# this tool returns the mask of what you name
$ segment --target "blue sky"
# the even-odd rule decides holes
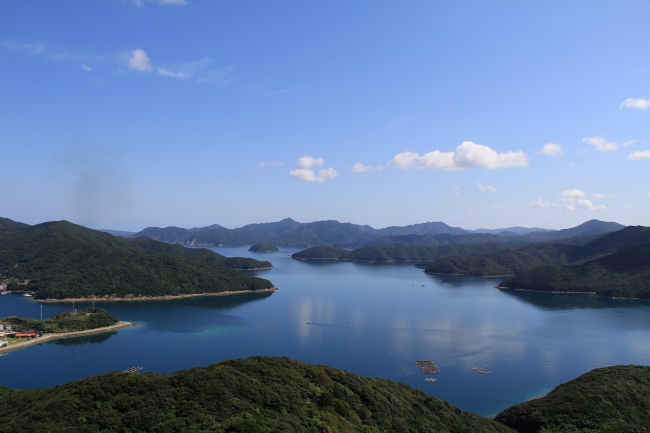
[[[217,223],[230,227],[291,217],[301,222],[330,219],[382,227],[440,220],[464,228],[494,228],[518,225],[565,229],[592,218],[650,226],[650,2],[644,1],[448,1],[298,1],[100,0],[0,2],[0,159],[2,163],[0,215],[29,223],[65,219],[96,228],[138,230],[148,226],[200,226]]]

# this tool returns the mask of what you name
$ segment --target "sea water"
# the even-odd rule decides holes
[[[105,334],[47,342],[0,356],[0,385],[21,389],[56,385],[98,374],[140,366],[145,371],[167,373],[226,360],[257,355],[280,356],[344,369],[355,374],[403,382],[480,415],[490,416],[511,405],[545,394],[552,388],[594,368],[620,364],[650,365],[650,302],[604,299],[581,295],[496,290],[499,279],[426,275],[412,263],[390,264],[294,260],[289,257],[297,249],[283,249],[276,253],[249,253],[246,248],[212,248],[225,256],[241,256],[272,261],[274,269],[252,273],[272,281],[279,290],[271,293],[197,297],[155,301],[94,302],[96,307],[105,309],[122,320],[136,322],[137,326]],[[73,309],[72,303],[40,303],[17,294],[0,296],[0,317],[11,315],[39,318],[42,310],[44,318]],[[414,360],[431,360],[442,370],[435,382],[428,382]],[[74,302],[77,311],[93,305],[89,302]],[[471,367],[487,369],[492,374],[477,374]]]

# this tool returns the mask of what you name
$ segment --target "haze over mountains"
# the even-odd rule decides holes
[[[364,246],[378,246],[400,243],[419,245],[436,246],[459,242],[475,243],[493,241],[513,243],[522,243],[548,241],[575,236],[595,235],[618,230],[625,227],[617,223],[592,220],[573,228],[555,231],[538,228],[513,227],[491,230],[486,229],[468,230],[450,226],[442,222],[430,222],[399,227],[393,226],[380,229],[375,229],[367,225],[344,223],[332,220],[301,223],[289,218],[277,222],[252,224],[230,230],[217,224],[205,227],[188,229],[176,227],[150,227],[136,233],[105,231],[120,236],[129,234],[133,237],[143,236],[165,242],[196,246],[235,246],[250,245],[262,242],[285,247],[309,247],[322,245],[343,248],[352,248]]]

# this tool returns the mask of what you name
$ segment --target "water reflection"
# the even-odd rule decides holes
[[[94,335],[77,337],[65,338],[53,340],[43,344],[51,344],[63,346],[75,346],[89,344],[94,344],[101,343],[118,334],[116,330],[111,332],[108,332]]]
[[[548,293],[517,290],[502,290],[503,293],[518,300],[545,310],[569,310],[581,308],[599,309],[608,308],[622,308],[637,307],[641,305],[650,305],[649,301],[643,301],[624,299],[614,299],[598,297],[587,294],[578,294]]]

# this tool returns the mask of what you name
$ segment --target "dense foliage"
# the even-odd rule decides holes
[[[0,432],[196,432],[200,431],[223,432],[353,432],[513,432],[503,425],[467,412],[406,385],[386,380],[363,378],[324,366],[309,365],[284,358],[255,357],[243,360],[229,361],[203,368],[180,371],[170,375],[109,373],[50,388],[19,391],[0,387]]]
[[[483,276],[514,275],[537,267],[554,264],[560,265],[579,264],[625,250],[645,242],[650,242],[650,227],[634,226],[601,236],[583,245],[574,238],[567,243],[547,243],[533,244],[515,249],[511,249],[495,253],[475,255],[452,256],[432,262],[424,272],[440,274],[461,274]],[[540,268],[539,272],[544,271]]]
[[[255,252],[278,252],[279,250],[276,246],[271,244],[265,243],[258,243],[251,246],[248,251]]]
[[[41,224],[25,228],[0,231],[0,269],[4,280],[11,281],[10,290],[37,290],[36,299],[59,299],[72,298],[160,296],[265,289],[273,288],[271,282],[238,272],[222,264],[240,265],[244,267],[245,263],[270,264],[266,262],[229,260],[208,250],[190,249],[145,239],[127,240],[62,221]]]
[[[616,366],[593,370],[567,383],[560,385],[544,397],[511,407],[497,415],[496,420],[523,433],[573,433],[581,432],[585,433],[608,432],[614,433],[643,432],[650,432],[650,367],[642,366]]]
[[[0,229],[8,229],[21,228],[28,227],[28,225],[23,223],[14,221],[10,219],[0,217]]]
[[[2,318],[0,322],[6,324],[11,324],[13,331],[35,330],[45,333],[64,333],[88,330],[115,325],[118,321],[118,318],[101,309],[96,309],[88,308],[74,314],[70,312],[65,312],[44,320],[17,317],[13,316]]]
[[[595,293],[600,296],[611,297],[650,299],[650,243],[645,243],[602,258],[587,262],[583,264],[569,266],[549,265],[528,270],[520,273],[502,282],[499,287],[543,291],[566,292],[580,292]]]
[[[384,262],[397,261],[411,261],[434,260],[451,255],[475,253],[496,252],[511,248],[504,244],[495,242],[485,243],[459,243],[433,247],[395,243],[380,247],[363,247],[353,250],[348,250],[324,246],[313,247],[293,254],[292,257],[298,259],[329,259]]]

